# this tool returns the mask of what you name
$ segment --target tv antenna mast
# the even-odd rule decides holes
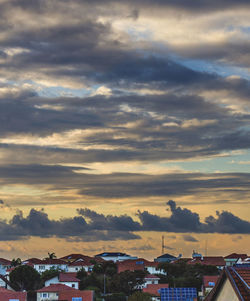
[[[164,241],[164,235],[162,235],[162,256],[164,253],[165,246]]]

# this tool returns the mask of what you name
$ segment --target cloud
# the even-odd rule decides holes
[[[198,240],[192,236],[190,235],[183,235],[183,237],[184,241],[191,242],[198,242]]]
[[[16,213],[9,222],[0,220],[0,237],[2,241],[7,240],[17,240],[32,237],[30,236],[45,237],[55,237],[64,238],[70,241],[91,241],[122,240],[141,239],[140,235],[133,233],[135,232],[139,233],[145,231],[154,231],[184,233],[229,233],[250,234],[250,222],[243,220],[229,212],[225,211],[221,213],[217,212],[217,218],[212,216],[207,217],[204,223],[201,222],[198,214],[185,208],[177,207],[175,201],[168,201],[168,205],[171,211],[171,217],[162,217],[153,215],[146,211],[142,212],[138,212],[140,223],[125,215],[118,216],[110,215],[104,215],[88,209],[78,209],[79,215],[69,218],[62,218],[58,220],[49,219],[48,215],[42,210],[38,211],[32,208],[25,218],[22,212]],[[187,241],[196,242],[197,240],[189,234],[182,237]]]
[[[225,211],[221,212],[217,212],[217,217],[210,216],[206,218],[204,223],[201,222],[198,214],[189,210],[185,208],[177,207],[175,201],[169,201],[167,204],[169,205],[171,212],[171,217],[161,217],[153,215],[146,211],[142,212],[138,211],[138,215],[142,224],[142,228],[145,230],[161,231],[176,232],[184,233],[188,232],[205,233],[246,233],[244,234],[250,233],[250,222],[243,220],[229,212]]]

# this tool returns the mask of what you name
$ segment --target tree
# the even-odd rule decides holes
[[[14,267],[21,265],[22,262],[20,258],[15,259],[14,257],[11,262],[11,266]]]
[[[219,272],[216,266],[200,264],[191,265],[184,261],[181,261],[177,263],[163,263],[158,266],[167,272],[167,276],[160,276],[160,283],[169,283],[170,287],[195,287],[200,290],[202,283],[202,277],[205,275],[218,275]]]
[[[46,280],[47,282],[47,280],[52,278],[58,276],[61,271],[60,269],[50,268],[52,269],[46,270],[41,274],[41,279],[42,285],[43,287]]]
[[[45,259],[53,259],[57,258],[57,255],[56,257],[55,252],[50,253],[49,251],[48,253],[48,257]]]
[[[137,288],[139,286],[144,283],[144,278],[146,274],[146,272],[144,271],[138,270],[136,271],[125,271],[118,274],[115,274],[111,281],[108,284],[108,288],[109,292],[122,292],[126,294],[127,295],[131,295]]]
[[[128,299],[128,301],[151,301],[151,298],[150,294],[137,291],[138,292],[134,292]]]
[[[110,276],[112,276],[117,273],[117,266],[114,262],[110,261],[104,261],[106,262],[97,263],[94,265],[93,270],[96,274],[104,274]]]
[[[81,280],[82,280],[88,276],[87,271],[86,273],[85,269],[81,268],[82,269],[78,271],[76,277]]]
[[[40,280],[40,275],[33,267],[26,265],[21,265],[17,267],[9,274],[11,284],[16,290],[20,291],[27,290],[25,291],[35,290],[39,288]]]

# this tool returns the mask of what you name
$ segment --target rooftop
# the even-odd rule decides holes
[[[165,283],[163,284],[148,284],[146,288],[143,288],[143,292],[151,294],[151,295],[160,296],[160,294],[159,290],[163,288],[168,288],[169,286],[169,284]]]
[[[76,273],[60,273],[59,276],[59,281],[62,282],[79,282],[81,281],[77,278],[76,277]]]
[[[236,295],[238,296],[239,300],[250,301],[250,268],[248,267],[242,267],[238,268],[234,267],[226,267],[217,282],[214,288],[205,299],[207,301],[211,301],[215,300],[219,293],[224,283],[226,278],[229,279],[230,282],[234,290]]]
[[[63,284],[52,284],[46,287],[42,287],[44,288],[37,290],[37,292],[58,292],[68,290],[74,290],[73,288]]]
[[[124,253],[118,252],[103,252],[105,253],[101,253],[94,256],[97,257],[112,257],[121,256],[125,257],[126,256],[131,256]]]

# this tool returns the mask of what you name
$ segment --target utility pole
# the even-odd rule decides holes
[[[164,253],[164,247],[165,249],[164,240],[164,235],[162,235],[162,256]]]

